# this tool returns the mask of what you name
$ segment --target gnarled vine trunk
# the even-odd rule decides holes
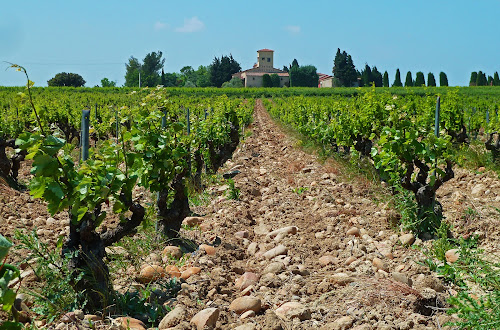
[[[159,197],[157,201],[159,230],[170,238],[177,238],[181,228],[182,222],[190,213],[189,203],[184,184],[184,177],[185,173],[181,173],[175,177],[172,183],[171,188],[174,192],[173,200],[169,205],[168,198],[169,189],[165,189],[159,193]]]

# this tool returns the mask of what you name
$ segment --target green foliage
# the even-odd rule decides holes
[[[487,79],[485,73],[481,72],[483,71],[478,71],[476,79],[476,82],[475,86],[486,86],[487,84]]]
[[[9,282],[19,277],[20,277],[20,271],[15,267],[4,262],[8,253],[9,249],[12,247],[12,243],[7,240],[4,236],[0,234],[0,305],[3,311],[10,313],[13,307],[14,302],[16,297],[16,293],[9,286]],[[5,322],[3,326],[0,327],[5,327],[5,329],[21,329],[21,324],[16,322]]]
[[[131,56],[126,66],[125,82],[125,86],[130,87],[138,87],[140,83],[141,87],[153,87],[159,85],[162,81],[160,74],[164,65],[165,59],[162,59],[162,51],[147,53],[142,63],[135,57]],[[140,82],[139,80],[139,72],[140,74]]]
[[[278,74],[274,73],[270,75],[272,82],[272,87],[280,87],[281,83],[281,80]]]
[[[388,72],[386,70],[383,75],[383,87],[390,87],[389,80]]]
[[[317,68],[311,65],[307,65],[305,66],[292,66],[289,72],[290,76],[290,87],[317,87],[319,78],[317,74]]]
[[[493,78],[493,86],[500,86],[500,80],[498,72],[495,72]]]
[[[233,74],[239,72],[241,69],[241,67],[237,61],[233,58],[231,54],[228,56],[223,56],[219,59],[220,58],[215,57],[211,65],[209,70],[210,80],[211,85],[217,87],[221,87],[224,82],[231,80]]]
[[[116,81],[111,81],[107,78],[103,78],[102,80],[101,78],[101,86],[104,87],[116,87]]]
[[[270,75],[268,74],[264,74],[262,77],[262,87],[266,88],[273,87],[273,83]]]
[[[413,87],[414,85],[414,81],[412,79],[412,75],[410,71],[408,71],[405,79],[405,85],[403,86],[408,87]]]
[[[425,86],[425,80],[423,72],[420,71],[416,73],[415,86],[417,87],[421,86]]]
[[[78,75],[80,74],[62,72],[57,74],[51,79],[47,82],[49,87],[80,87],[84,86],[86,82],[85,81],[82,76]]]
[[[356,82],[357,78],[357,74],[351,55],[348,55],[345,50],[342,53],[338,47],[334,61],[334,65],[332,71],[334,77],[340,82],[341,86],[347,87],[351,87]]]
[[[427,86],[431,87],[435,87],[436,85],[436,81],[433,73],[430,72],[428,73]]]
[[[126,64],[125,85],[127,87],[138,87],[139,85],[139,71],[141,67],[141,64],[138,59],[132,56],[131,56]]]
[[[230,179],[227,179],[228,185],[227,196],[229,199],[238,200],[239,200],[240,194],[240,189],[235,187],[235,183],[234,180]]]
[[[242,88],[244,87],[243,83],[241,79],[237,77],[233,77],[230,81],[224,82],[222,85],[223,88]]]
[[[308,188],[306,187],[298,187],[296,188],[292,188],[292,192],[296,193],[296,194],[300,195],[308,190]]]
[[[471,75],[470,79],[469,86],[476,86],[477,79],[478,77],[478,73],[476,72],[472,72]]]
[[[440,72],[439,76],[440,84],[441,87],[446,86],[448,86],[448,81],[447,76],[444,72]]]
[[[69,269],[69,265],[72,255],[66,255],[62,256],[59,252],[59,249],[55,250],[46,243],[40,240],[35,230],[27,234],[16,231],[15,236],[20,243],[17,248],[26,249],[30,252],[24,261],[32,265],[34,272],[45,284],[34,291],[26,292],[34,297],[34,307],[32,310],[39,315],[46,317],[49,322],[53,321],[63,313],[78,309],[84,308],[85,302],[81,294],[75,291],[72,286],[73,281],[76,281],[86,275],[80,272],[79,277],[75,278]],[[60,249],[62,242],[62,237],[60,237],[58,245]]]
[[[400,73],[399,68],[396,70],[395,79],[392,85],[394,87],[400,87],[404,86],[402,85]]]

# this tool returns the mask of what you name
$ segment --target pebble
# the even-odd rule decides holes
[[[201,272],[201,268],[199,267],[189,267],[188,269],[184,270],[181,274],[180,278],[184,279],[185,280],[192,276],[193,275],[197,274]]]
[[[249,236],[249,232],[247,231],[239,231],[235,233],[235,237],[240,238],[248,238]]]
[[[248,310],[250,311],[247,311],[242,314],[241,313],[240,319],[242,320],[253,317],[257,314],[252,310]]]
[[[382,270],[386,272],[388,272],[388,267],[386,263],[382,260],[379,258],[375,257],[372,262],[372,265],[378,270]]]
[[[141,321],[137,319],[129,317],[120,317],[115,320],[118,322],[120,330],[146,330],[146,325]]]
[[[446,250],[445,257],[447,262],[449,263],[453,263],[457,261],[459,259],[460,255],[459,250],[457,249],[451,249],[447,251]]]
[[[347,230],[346,234],[349,236],[355,236],[360,237],[360,230],[356,227],[352,227],[348,230]]]
[[[187,312],[186,308],[182,305],[177,304],[174,309],[169,312],[161,321],[159,325],[159,330],[161,330],[176,326],[178,324],[186,318]]]
[[[175,277],[179,278],[181,277],[181,273],[178,268],[177,266],[173,265],[168,265],[166,266],[165,267],[165,272],[171,277]]]
[[[276,262],[271,263],[267,266],[266,266],[262,272],[262,274],[272,273],[277,274],[278,274],[282,272],[286,269],[285,264],[282,262],[278,261]]]
[[[138,281],[144,284],[151,282],[164,277],[168,274],[167,273],[163,267],[156,265],[145,265],[141,270],[138,279]]]
[[[182,222],[182,224],[189,227],[193,227],[201,224],[204,220],[204,218],[200,217],[186,217]]]
[[[217,308],[208,308],[199,312],[191,319],[190,323],[195,325],[197,329],[198,330],[208,329],[212,329],[215,328],[218,319],[220,314],[220,310]]]
[[[293,301],[291,302],[287,302],[285,303],[275,310],[275,314],[279,317],[284,320],[289,320],[294,318],[298,318],[301,321],[307,320],[311,318],[311,310],[299,302]]]
[[[321,266],[325,266],[330,264],[334,264],[338,263],[339,259],[335,257],[330,255],[327,255],[320,257],[319,260],[318,260]]]
[[[254,286],[258,283],[259,279],[259,275],[255,273],[251,272],[245,272],[243,275],[236,280],[235,285],[238,290],[242,291],[248,287],[250,286]]]
[[[403,283],[411,287],[412,285],[412,280],[409,278],[404,274],[399,272],[394,272],[391,274],[394,279],[395,280],[401,283]]]
[[[329,278],[332,283],[340,285],[345,285],[351,282],[353,282],[353,278],[349,275],[345,273],[336,273]]]
[[[286,255],[288,251],[287,247],[286,247],[283,245],[278,245],[278,246],[270,250],[269,250],[263,254],[263,257],[267,259],[271,259],[279,255]]]
[[[164,257],[171,257],[176,259],[180,259],[181,258],[183,254],[180,248],[176,246],[166,246],[163,251],[162,254]]]
[[[201,244],[199,247],[199,249],[205,251],[207,255],[213,256],[214,254],[215,256],[216,251],[215,247],[205,244]]]
[[[409,246],[413,244],[415,242],[415,238],[413,234],[412,233],[408,233],[399,237],[399,239],[402,245],[405,246]]]
[[[352,317],[350,316],[344,316],[340,318],[331,323],[326,324],[326,328],[333,330],[342,330],[349,329],[352,325],[354,321]]]
[[[348,266],[353,263],[353,262],[357,260],[357,258],[353,256],[351,256],[345,261],[345,265]]]
[[[261,301],[259,298],[251,296],[245,296],[237,298],[236,299],[232,301],[229,307],[229,310],[234,312],[238,314],[241,314],[247,311],[251,310],[257,313],[261,310]]]

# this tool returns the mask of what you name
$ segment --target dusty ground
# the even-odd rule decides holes
[[[213,187],[209,190],[215,197],[209,205],[195,208],[196,212],[203,215],[202,232],[185,230],[182,234],[199,242],[215,243],[215,255],[209,255],[201,249],[191,255],[187,265],[201,267],[201,272],[188,278],[181,291],[171,305],[185,307],[175,329],[196,329],[189,322],[196,313],[208,308],[218,309],[219,315],[215,324],[218,329],[376,329],[438,329],[451,318],[442,311],[453,288],[445,285],[426,268],[416,263],[425,257],[420,250],[402,246],[399,233],[390,228],[395,214],[383,202],[383,188],[361,179],[347,181],[339,166],[332,162],[320,163],[316,157],[300,150],[293,139],[287,136],[271,120],[258,101],[255,112],[252,133],[238,149],[231,160],[225,164],[224,171],[240,170],[234,178],[236,188],[240,189],[240,200],[227,200],[226,187]],[[456,226],[455,235],[478,233],[483,237],[483,246],[489,254],[499,254],[499,229],[500,181],[491,173],[475,173],[458,169],[454,178],[440,189],[438,197],[443,205],[447,219]],[[26,193],[21,193],[0,185],[0,233],[11,239],[15,229],[29,230],[35,226],[42,239],[55,246],[58,235],[67,232],[65,215],[50,217],[41,201],[35,201]],[[242,296],[255,297],[261,303],[256,313],[241,317],[235,310],[235,300]],[[271,231],[290,226],[297,227],[284,234],[270,235]],[[10,262],[19,260],[24,256],[18,252],[9,257]],[[425,247],[431,243],[416,239],[414,246]],[[268,251],[276,247],[280,249],[277,256],[269,255]],[[26,273],[26,285],[37,279]],[[115,284],[122,284],[122,278],[115,278]],[[129,274],[131,282],[138,274]],[[29,176],[26,168],[24,178]]]

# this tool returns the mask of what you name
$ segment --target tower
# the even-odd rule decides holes
[[[256,65],[260,68],[264,68],[268,69],[269,68],[273,68],[273,55],[274,51],[269,49],[262,49],[257,51],[258,55],[257,61],[258,65]]]

